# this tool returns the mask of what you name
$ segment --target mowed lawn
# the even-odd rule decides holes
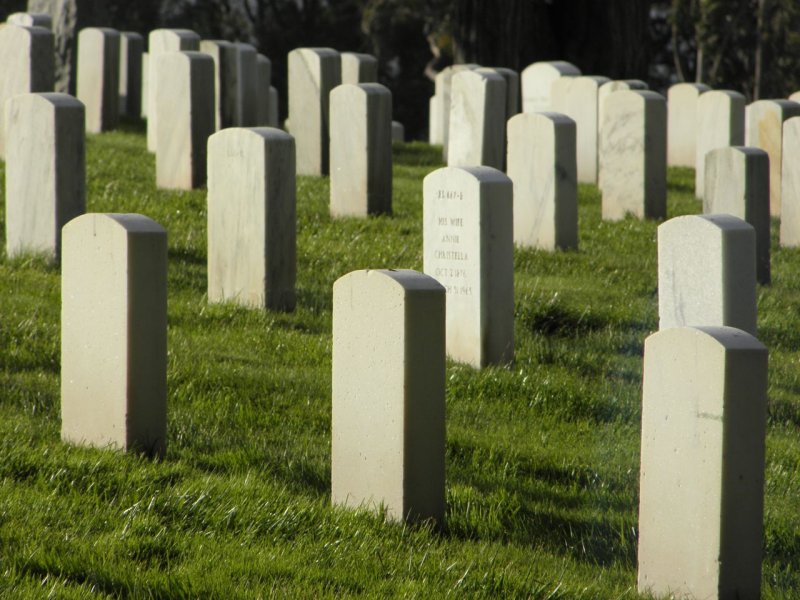
[[[580,186],[580,250],[572,252],[515,251],[516,362],[479,371],[450,361],[447,366],[447,516],[443,529],[386,522],[379,515],[330,507],[331,321],[332,283],[356,268],[422,268],[422,179],[441,164],[441,150],[417,143],[395,147],[393,217],[331,221],[328,212],[328,179],[297,178],[298,308],[287,314],[208,304],[206,297],[206,191],[163,192],[154,188],[154,158],[146,152],[141,123],[128,123],[122,131],[88,138],[88,211],[142,213],[164,225],[169,235],[168,434],[166,457],[158,462],[114,451],[73,447],[59,442],[60,278],[58,269],[36,257],[0,259],[0,596],[12,598],[134,597],[139,598],[369,597],[437,597],[635,598],[642,343],[657,327],[656,221],[600,222],[600,195],[594,186]],[[777,249],[777,222],[773,224],[773,285],[759,288],[759,337],[770,349],[769,410],[766,472],[763,598],[800,598],[800,250]],[[669,170],[669,216],[699,212],[691,169]]]

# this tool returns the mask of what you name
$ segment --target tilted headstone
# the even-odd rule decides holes
[[[210,55],[214,62],[215,117],[215,131],[234,126],[239,99],[237,57],[237,49],[233,43],[223,40],[201,40],[200,45],[200,51]]]
[[[376,58],[369,54],[349,52],[343,52],[341,55],[341,84],[348,84],[373,83],[378,83],[378,62]]]
[[[563,114],[547,112],[518,114],[508,122],[508,148],[507,173],[513,184],[514,242],[520,246],[551,250],[559,249],[578,249],[577,171],[576,160],[576,126],[574,121]]]
[[[488,166],[500,169],[504,167],[505,137],[506,83],[502,76],[487,70],[465,70],[453,75],[452,82],[449,135],[447,161],[448,166]]]
[[[696,137],[695,194],[701,200],[705,189],[704,179],[705,173],[705,156],[709,151],[723,147],[744,145],[744,122],[745,100],[744,96],[738,92],[727,90],[711,90],[700,95],[697,102]]]
[[[756,278],[759,283],[766,284],[770,283],[770,215],[769,207],[770,173],[770,159],[766,151],[757,148],[743,147],[727,147],[713,150],[706,155],[705,166],[705,190],[703,202],[703,212],[707,214],[729,214],[744,220],[754,228],[756,237]]]
[[[339,53],[329,48],[298,48],[288,54],[288,102],[290,126],[288,131],[295,137],[297,156],[297,174],[302,175],[327,175],[329,171],[329,97],[331,90],[341,83],[341,62]]]
[[[209,55],[199,52],[167,52],[157,55],[155,72],[158,95],[155,105],[158,122],[156,145],[156,184],[158,188],[175,189],[191,189],[202,186],[206,180],[206,148],[208,138],[215,130],[214,79],[214,62]]]
[[[607,220],[621,220],[629,213],[638,218],[664,218],[666,214],[666,103],[664,97],[654,92],[644,91],[624,90],[612,93],[604,109],[604,119],[601,133],[599,157],[602,200],[602,219]]]
[[[19,26],[32,27],[41,27],[52,31],[52,19],[49,14],[41,13],[17,12],[9,15],[6,20],[6,23]]]
[[[84,28],[78,35],[78,61],[77,98],[86,106],[86,130],[90,133],[99,133],[117,128],[119,120],[120,36],[119,31],[109,28]]]
[[[268,126],[276,128],[280,127],[279,110],[279,95],[278,91],[274,86],[270,86],[269,91],[269,103]]]
[[[392,121],[391,125],[392,131],[392,143],[403,143],[405,140],[405,129],[403,124],[397,121]]]
[[[273,128],[228,128],[210,136],[208,144],[208,302],[232,302],[249,307],[291,311],[295,308],[296,242],[295,150],[294,140],[289,134]]]
[[[577,153],[577,175],[578,182],[596,184],[598,175],[598,117],[599,113],[598,94],[603,85],[610,81],[607,77],[597,76],[577,76],[575,77],[563,77],[553,81],[551,89],[551,110],[569,117],[575,122],[577,139],[576,147]]]
[[[638,591],[660,597],[726,599],[760,598],[767,398],[767,350],[754,336],[733,327],[704,326],[675,328],[655,333],[645,340],[643,384],[638,549]]]
[[[533,63],[525,68],[521,74],[522,104],[523,112],[539,112],[552,110],[550,93],[553,81],[561,77],[581,75],[581,71],[574,65],[565,61],[544,61]]]
[[[514,354],[513,222],[513,185],[510,179],[500,171],[489,167],[445,167],[437,170],[425,177],[423,184],[423,256],[424,272],[441,282],[447,290],[447,352],[453,359],[480,368],[492,364],[512,362]]]
[[[156,66],[160,55],[167,52],[196,51],[200,50],[200,37],[195,32],[185,29],[158,29],[150,32],[148,38],[149,66],[147,112],[148,117],[147,128],[147,145],[150,152],[156,152],[156,138],[158,129],[156,109],[156,104],[159,93],[157,89],[156,74]]]
[[[782,138],[783,142],[782,161],[782,201],[780,223],[780,245],[788,247],[800,246],[800,162],[797,158],[800,154],[800,117],[793,117],[784,121]]]
[[[753,227],[738,217],[724,215],[690,215],[673,218],[658,227],[658,279],[659,329],[684,326],[732,326],[755,335],[757,322],[756,293],[756,236]]]
[[[668,166],[696,168],[696,145],[697,111],[698,100],[700,95],[710,90],[710,86],[700,83],[680,83],[670,86],[667,97],[668,115],[668,143],[667,158]]]
[[[63,226],[73,218],[85,212],[85,180],[84,105],[70,95],[54,93],[20,94],[7,101],[5,114],[7,138],[5,197],[6,209],[5,218],[7,256],[13,256],[29,252],[44,253],[58,262],[61,252],[61,231]]]
[[[256,60],[257,70],[257,126],[275,126],[270,124],[270,108],[271,70],[272,72],[271,61],[265,56],[259,53]]]
[[[149,218],[135,214],[103,214],[91,213],[73,219],[64,227],[61,278],[61,436],[63,441],[100,447],[111,446],[119,449],[163,456],[166,442],[167,296],[167,243],[165,230]]]
[[[119,99],[119,113],[126,116],[139,117],[141,113],[142,83],[142,57],[144,45],[144,38],[136,32],[122,31],[120,35]]]
[[[141,118],[146,119],[147,117],[149,90],[149,52],[143,52],[142,57],[141,87],[140,108],[141,113],[140,114]]]
[[[244,43],[235,43],[236,50],[238,95],[237,111],[233,125],[240,127],[252,127],[257,124],[258,116],[258,81],[257,52],[252,45]]]
[[[374,83],[356,85],[343,84],[334,88],[330,95],[330,213],[332,217],[353,216],[365,217],[372,214],[391,214],[392,210],[392,94],[385,86]]]
[[[470,63],[468,64],[457,64],[446,67],[436,75],[435,82],[435,97],[439,99],[440,105],[440,109],[437,114],[441,119],[441,143],[443,147],[443,159],[447,160],[450,134],[449,128],[450,124],[451,97],[452,89],[452,77],[457,73],[464,70],[472,70],[480,68],[480,65]]]
[[[2,111],[6,101],[13,96],[19,94],[45,92],[53,92],[54,78],[54,36],[49,30],[39,27],[28,27],[11,25],[0,28],[0,55],[2,62],[0,69],[0,111]],[[5,131],[4,122],[0,119],[0,160],[5,157]]]
[[[390,519],[416,521],[433,519],[441,525],[445,512],[445,291],[432,277],[411,270],[367,270],[352,272],[335,281],[333,291],[332,413],[331,436],[331,483],[333,504],[377,510],[382,507]]]
[[[746,146],[760,148],[768,153],[769,159],[769,178],[770,214],[778,217],[781,213],[781,183],[783,122],[791,117],[800,116],[800,103],[787,100],[760,100],[752,103],[749,107],[748,130],[746,134]]]

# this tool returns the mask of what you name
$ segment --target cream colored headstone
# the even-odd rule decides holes
[[[507,363],[514,359],[513,231],[513,183],[501,171],[487,167],[445,167],[437,170],[425,177],[423,184],[423,235],[424,241],[423,256],[424,272],[440,281],[447,291],[447,352],[453,359],[481,368],[490,364]]]
[[[335,282],[333,292],[332,423],[331,474],[333,504],[374,509],[382,506],[390,518],[412,520],[434,519],[441,524],[445,514],[445,291],[432,277],[410,270],[368,270],[349,273]]]
[[[122,31],[120,35],[119,99],[119,111],[120,115],[139,117],[141,113],[142,83],[142,57],[144,45],[144,38],[136,32]]]
[[[767,390],[767,349],[752,335],[731,327],[685,327],[656,332],[645,341],[643,384],[638,551],[638,591],[659,597],[709,599],[760,598]]]
[[[508,121],[508,176],[513,181],[514,215],[514,242],[520,246],[552,250],[559,248],[578,249],[578,223],[576,157],[576,126],[574,121],[563,114],[543,112],[539,113],[520,113]]]
[[[598,147],[599,149],[599,138],[602,133],[605,107],[610,95],[617,91],[634,90],[647,90],[648,86],[644,81],[632,79],[627,80],[608,80],[601,84],[597,93],[597,125]],[[598,176],[597,185],[603,186],[599,180],[599,171]]]
[[[156,69],[157,59],[160,54],[168,52],[191,51],[198,51],[200,47],[200,38],[194,31],[183,29],[158,29],[150,32],[148,38],[149,66],[147,112],[148,117],[147,130],[147,145],[150,152],[156,152],[157,116],[155,108],[158,96],[158,92],[156,84]]]
[[[405,140],[405,129],[403,124],[397,121],[392,121],[391,125],[392,131],[392,143],[403,143]]]
[[[244,43],[235,43],[236,50],[238,94],[237,110],[233,126],[244,127],[252,127],[257,124],[258,116],[258,81],[257,52],[252,45]]]
[[[208,137],[214,133],[215,123],[214,84],[214,62],[209,55],[199,52],[167,52],[158,55],[155,73],[158,92],[156,107],[158,118],[156,153],[156,184],[158,188],[175,189],[191,189],[202,186],[206,180],[206,149]]]
[[[347,52],[341,53],[341,84],[378,83],[378,63],[376,58],[370,54]]]
[[[523,112],[539,112],[552,110],[550,99],[551,87],[553,81],[561,77],[581,75],[581,71],[574,65],[565,61],[543,61],[533,63],[524,69],[521,74],[522,104]]]
[[[756,278],[759,283],[766,284],[770,283],[770,215],[769,207],[770,171],[770,158],[764,150],[747,147],[728,147],[712,150],[706,156],[705,192],[703,203],[703,212],[707,214],[730,214],[747,222],[754,228],[756,237]]]
[[[270,108],[271,70],[271,61],[264,55],[258,53],[256,62],[257,68],[257,82],[258,86],[257,103],[257,122],[258,126],[276,126],[270,124]]]
[[[800,103],[800,91],[798,91],[791,94],[788,99],[792,101]]]
[[[149,78],[150,74],[149,67],[149,52],[143,52],[142,57],[141,88],[140,108],[141,112],[140,116],[144,119],[147,118],[149,91]]]
[[[84,28],[78,36],[78,61],[77,98],[86,106],[86,131],[92,133],[99,133],[117,128],[119,118],[120,43],[120,35],[118,31],[108,28]]]
[[[233,43],[223,40],[201,40],[200,45],[200,51],[211,56],[214,62],[215,124],[215,131],[234,126],[236,115],[236,108],[239,101],[237,58],[237,49]]]
[[[659,329],[684,326],[729,326],[741,329],[755,335],[757,322],[756,293],[756,236],[753,227],[738,217],[723,215],[690,215],[673,218],[658,227],[658,273]]]
[[[696,143],[695,188],[695,195],[701,200],[705,189],[704,179],[705,173],[705,157],[708,152],[717,148],[744,145],[744,123],[745,99],[743,95],[735,91],[723,90],[711,90],[700,95],[697,102]]]
[[[73,218],[85,212],[85,180],[84,105],[70,95],[54,93],[16,95],[7,101],[5,118],[7,134],[5,216],[7,256],[13,256],[27,252],[44,253],[57,261],[61,254],[61,228]]]
[[[788,247],[800,246],[800,159],[800,117],[793,117],[784,121],[782,138],[783,142],[782,159],[782,202],[780,224],[780,245]]]
[[[666,214],[666,105],[665,98],[656,92],[624,90],[612,93],[604,109],[604,120],[601,134],[599,159],[601,172],[602,216],[603,220],[621,220],[629,213],[638,218],[664,218]]]
[[[2,111],[6,101],[14,95],[27,93],[52,92],[54,84],[54,36],[49,30],[39,27],[29,27],[8,25],[0,29],[0,56],[2,60],[0,67],[0,111]],[[5,126],[0,120],[0,160],[5,156]]]
[[[290,52],[288,58],[288,102],[290,127],[289,132],[295,137],[297,153],[297,174],[302,175],[327,175],[329,171],[329,97],[331,90],[341,83],[341,61],[339,53],[329,48],[299,48]]]
[[[574,121],[576,126],[577,174],[578,182],[596,184],[598,173],[598,117],[599,113],[598,94],[602,87],[610,79],[600,76],[561,77],[553,81],[551,89],[551,111],[566,115]]]
[[[748,121],[747,146],[764,149],[769,156],[770,169],[769,182],[770,204],[770,213],[775,216],[781,216],[781,178],[782,156],[782,139],[783,123],[786,119],[800,115],[800,103],[787,100],[759,100],[749,105],[749,117]]]
[[[208,302],[231,301],[249,307],[292,311],[295,305],[296,250],[295,153],[294,139],[283,131],[270,128],[229,128],[210,136],[208,144]]]
[[[458,71],[452,78],[451,104],[447,161],[448,166],[486,166],[502,169],[504,165],[505,137],[506,84],[502,76],[484,69]]]
[[[41,13],[17,12],[9,15],[6,20],[6,23],[13,25],[29,27],[41,27],[52,31],[52,19],[49,14]]]
[[[149,218],[134,214],[93,214],[84,215],[70,221],[63,229],[61,337],[61,436],[64,441],[101,447],[109,446],[156,455],[164,455],[166,436],[167,299],[167,243],[165,230]]]
[[[470,63],[468,64],[459,64],[448,66],[438,73],[435,80],[435,97],[440,101],[440,108],[439,115],[441,119],[441,143],[443,147],[443,159],[446,160],[448,155],[450,117],[452,84],[452,77],[457,73],[464,70],[472,70],[480,68],[480,65]]]
[[[371,214],[392,214],[392,99],[391,92],[379,83],[359,84],[344,84],[336,87],[330,95],[330,212],[332,217],[353,216],[365,217]]]
[[[276,128],[280,127],[279,110],[279,95],[278,91],[274,86],[270,86],[269,91],[269,106],[268,123],[270,127]]]
[[[699,96],[703,93],[710,90],[709,86],[701,83],[680,83],[671,86],[668,91],[668,143],[667,160],[669,166],[696,167],[697,104]]]

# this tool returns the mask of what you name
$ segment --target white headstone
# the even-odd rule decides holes
[[[120,35],[119,97],[119,114],[134,117],[139,117],[141,113],[142,83],[142,57],[144,45],[144,38],[136,32],[122,31]]]
[[[119,118],[120,43],[120,35],[118,31],[110,28],[85,28],[80,31],[78,38],[78,61],[77,98],[86,106],[86,131],[92,133],[99,133],[117,128]]]
[[[505,144],[505,135],[506,85],[503,77],[493,72],[479,69],[460,71],[453,76],[452,83],[449,134],[447,161],[448,166],[487,166],[502,169],[504,164]]]
[[[658,273],[659,329],[684,326],[729,326],[741,329],[755,335],[757,322],[756,289],[755,231],[751,225],[732,215],[690,215],[673,218],[658,227]]]
[[[333,504],[377,510],[382,507],[390,519],[414,521],[432,518],[442,524],[445,511],[445,296],[443,287],[431,277],[410,270],[369,270],[349,273],[335,282],[333,292],[332,423],[331,474]]]
[[[782,161],[782,202],[780,222],[780,245],[788,247],[800,246],[800,163],[797,159],[800,154],[800,117],[793,117],[784,121],[782,138],[783,142]]]
[[[296,248],[295,152],[294,139],[283,131],[270,128],[229,128],[210,136],[208,144],[208,302],[231,301],[247,307],[292,311],[295,305]]]
[[[510,119],[507,125],[508,147],[507,173],[513,184],[514,212],[514,242],[520,246],[551,250],[578,247],[577,169],[576,164],[576,126],[573,120],[562,114],[547,112],[537,113],[521,113]]]
[[[256,63],[257,67],[257,124],[260,126],[275,126],[270,124],[270,105],[271,73],[271,62],[267,57],[262,54],[258,54]]]
[[[678,83],[670,87],[668,91],[668,143],[667,160],[669,166],[696,167],[696,145],[697,107],[699,96],[703,93],[710,90],[709,86],[701,83]]]
[[[731,327],[685,327],[656,332],[645,341],[643,387],[639,509],[638,592],[673,598],[760,598],[767,393],[767,349],[752,335]]]
[[[46,253],[52,259],[59,260],[61,249],[61,231],[63,226],[73,218],[85,212],[85,182],[84,105],[70,95],[54,93],[20,94],[8,100],[5,107],[7,146],[5,173],[5,203],[6,249],[8,257],[29,252]]]
[[[215,121],[215,131],[234,126],[239,100],[237,56],[237,48],[233,43],[223,40],[201,40],[200,45],[200,51],[211,56],[214,62]]]
[[[73,219],[63,229],[61,336],[61,436],[64,441],[101,447],[109,446],[156,455],[164,455],[166,437],[167,298],[167,243],[165,230],[155,222],[141,215],[92,213]]]
[[[795,102],[800,102],[800,91],[798,91],[791,94],[788,99]]]
[[[697,102],[696,140],[695,195],[701,199],[704,192],[705,158],[706,154],[713,149],[730,146],[744,146],[744,121],[745,99],[743,95],[735,91],[723,90],[711,90],[700,95]]]
[[[369,54],[349,52],[343,52],[341,55],[341,84],[348,84],[373,83],[378,83],[378,62],[376,58]]]
[[[609,97],[615,92],[629,90],[647,90],[648,86],[644,81],[632,79],[627,80],[608,80],[601,84],[597,93],[597,129],[598,141],[602,131],[605,107]],[[598,176],[598,185],[601,185],[599,181],[599,173]]]
[[[490,364],[507,363],[513,360],[514,350],[513,229],[513,186],[511,180],[500,171],[487,167],[445,167],[432,172],[423,180],[423,256],[424,272],[440,281],[447,291],[447,352],[453,359],[481,368]]]
[[[435,97],[440,101],[440,109],[437,116],[441,118],[441,143],[443,147],[443,157],[446,161],[448,154],[450,117],[452,84],[452,77],[457,73],[464,70],[471,70],[481,68],[478,64],[458,64],[449,66],[445,68],[436,75],[435,84]]]
[[[6,20],[6,23],[13,25],[29,27],[41,27],[52,31],[52,19],[49,14],[41,13],[17,12],[9,15]]]
[[[550,99],[550,92],[553,81],[561,77],[581,75],[581,71],[574,65],[565,61],[544,61],[533,63],[525,68],[521,73],[522,105],[523,112],[538,112],[552,110]]]

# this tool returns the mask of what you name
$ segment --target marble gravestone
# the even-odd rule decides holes
[[[29,27],[41,27],[52,31],[52,19],[49,14],[41,13],[17,12],[9,15],[6,19],[6,23],[13,25]]]
[[[6,119],[7,145],[5,179],[6,190],[5,199],[6,252],[9,257],[30,252],[43,253],[56,262],[60,259],[62,227],[73,218],[84,213],[86,204],[84,110],[83,104],[72,96],[56,93],[37,93],[16,95],[6,102]]]
[[[214,87],[215,109],[215,131],[234,126],[239,99],[237,57],[237,48],[233,43],[223,40],[201,40],[200,45],[200,51],[211,56],[214,62]]]
[[[518,73],[513,69],[502,67],[491,67],[491,70],[502,76],[506,83],[506,122],[511,118],[520,112],[520,78]]]
[[[600,142],[600,175],[602,199],[602,219],[607,220],[621,220],[628,214],[641,218],[664,218],[666,213],[666,102],[662,95],[649,91],[624,90],[613,93],[606,104]]]
[[[258,80],[257,51],[252,45],[244,43],[235,43],[236,55],[237,83],[237,96],[236,109],[233,126],[242,127],[252,127],[257,125],[258,115]]]
[[[754,228],[756,237],[756,280],[762,284],[769,284],[771,279],[770,272],[770,159],[766,151],[757,148],[745,147],[728,147],[715,149],[706,154],[705,167],[705,189],[703,203],[703,212],[707,214],[729,214],[744,220]]]
[[[800,154],[800,117],[792,117],[783,122],[782,149],[782,196],[780,226],[780,245],[786,247],[800,246],[800,163],[797,159]]]
[[[208,302],[231,301],[247,307],[291,311],[295,308],[296,240],[295,148],[293,138],[285,132],[270,128],[228,128],[210,136],[208,144]]]
[[[329,97],[331,90],[341,83],[341,61],[339,53],[329,48],[299,48],[290,52],[288,58],[288,82],[289,132],[295,137],[297,154],[297,174],[302,175],[327,175],[329,171]]]
[[[645,340],[642,411],[638,549],[638,592],[659,597],[724,599],[760,597],[764,510],[765,440],[767,405],[767,350],[754,336],[731,326],[676,327],[653,334]]]
[[[447,353],[455,360],[466,363],[476,368],[512,362],[514,355],[513,217],[513,185],[510,179],[500,171],[489,167],[444,167],[431,173],[423,180],[423,271],[446,286]]]
[[[513,184],[514,241],[517,245],[548,250],[563,249],[578,249],[577,168],[576,163],[576,123],[564,114],[548,112],[535,113],[521,113],[510,119],[507,125],[508,152],[507,173]]]
[[[770,215],[781,216],[781,178],[782,156],[782,134],[784,121],[791,117],[800,116],[800,103],[787,100],[760,100],[750,104],[746,136],[746,146],[763,149],[769,155],[769,177]]]
[[[270,105],[271,73],[272,69],[270,60],[262,54],[258,54],[256,63],[257,67],[257,126],[275,126],[270,124]]]
[[[442,115],[443,111],[441,98],[436,95],[432,95],[429,100],[429,119],[428,142],[431,145],[441,145],[443,142],[443,132]]]
[[[210,56],[201,52],[166,52],[158,55],[155,69],[157,93],[155,108],[159,121],[156,140],[156,184],[158,188],[188,190],[202,186],[206,181],[206,148],[208,138],[215,130],[214,79],[214,63]]]
[[[142,83],[142,59],[144,44],[143,36],[135,32],[121,31],[120,38],[119,97],[119,114],[134,117],[139,117],[141,113]]]
[[[88,133],[99,133],[115,129],[119,120],[120,38],[119,31],[109,28],[85,28],[78,34],[77,97],[86,106],[86,129]]]
[[[386,87],[376,83],[356,84],[343,84],[334,88],[330,95],[330,213],[332,217],[353,216],[358,217],[392,213],[392,94]]]
[[[436,116],[440,119],[441,128],[440,135],[440,141],[431,143],[440,143],[443,147],[443,157],[445,161],[448,155],[450,118],[452,85],[452,79],[455,74],[464,70],[472,70],[480,68],[478,64],[467,63],[469,64],[457,64],[446,67],[436,75],[435,82],[435,93],[434,98],[437,99],[439,107],[435,112]]]
[[[708,152],[717,148],[732,146],[742,146],[744,142],[744,125],[745,99],[743,95],[735,91],[723,90],[711,90],[700,95],[697,102],[696,137],[695,194],[698,198],[702,199],[705,189],[704,177],[705,173],[705,157]]]
[[[447,160],[448,166],[486,166],[502,169],[504,165],[505,139],[506,83],[502,76],[487,70],[465,70],[453,75],[452,82],[449,134]]]
[[[565,61],[544,61],[533,63],[525,68],[521,74],[522,108],[523,112],[539,112],[552,110],[551,99],[551,85],[557,79],[563,77],[572,77],[581,75],[581,71],[574,65]]]
[[[755,335],[757,323],[756,288],[756,234],[752,226],[741,219],[728,214],[716,215],[690,215],[673,218],[658,226],[658,281],[659,329],[684,326],[732,326]]]
[[[164,456],[166,437],[167,303],[167,243],[165,230],[149,218],[135,214],[105,214],[91,213],[75,218],[64,226],[61,287],[61,438],[66,442],[140,452],[157,456]]]
[[[699,96],[710,90],[709,86],[701,83],[678,83],[669,87],[667,99],[668,115],[668,141],[667,160],[668,166],[675,166],[696,168],[696,146],[697,108]]]
[[[383,509],[385,516],[393,520],[419,521],[432,519],[441,525],[445,514],[445,290],[434,278],[409,270],[366,270],[352,272],[336,280],[333,290],[333,314],[331,468],[332,504],[356,508]]]
[[[378,62],[376,58],[369,54],[349,52],[343,52],[341,55],[341,84],[378,83]]]
[[[602,129],[605,111],[605,107],[610,96],[615,92],[629,90],[647,90],[648,86],[644,81],[632,79],[626,80],[607,80],[601,84],[597,92],[597,126],[598,146],[599,148],[599,139],[602,133]],[[598,172],[598,179],[597,183],[602,187]]]
[[[52,92],[54,84],[54,36],[50,31],[41,27],[28,27],[12,25],[0,28],[0,55],[2,62],[0,69],[0,113],[8,99],[17,94],[44,92]],[[5,124],[0,118],[0,160],[5,157]]]

